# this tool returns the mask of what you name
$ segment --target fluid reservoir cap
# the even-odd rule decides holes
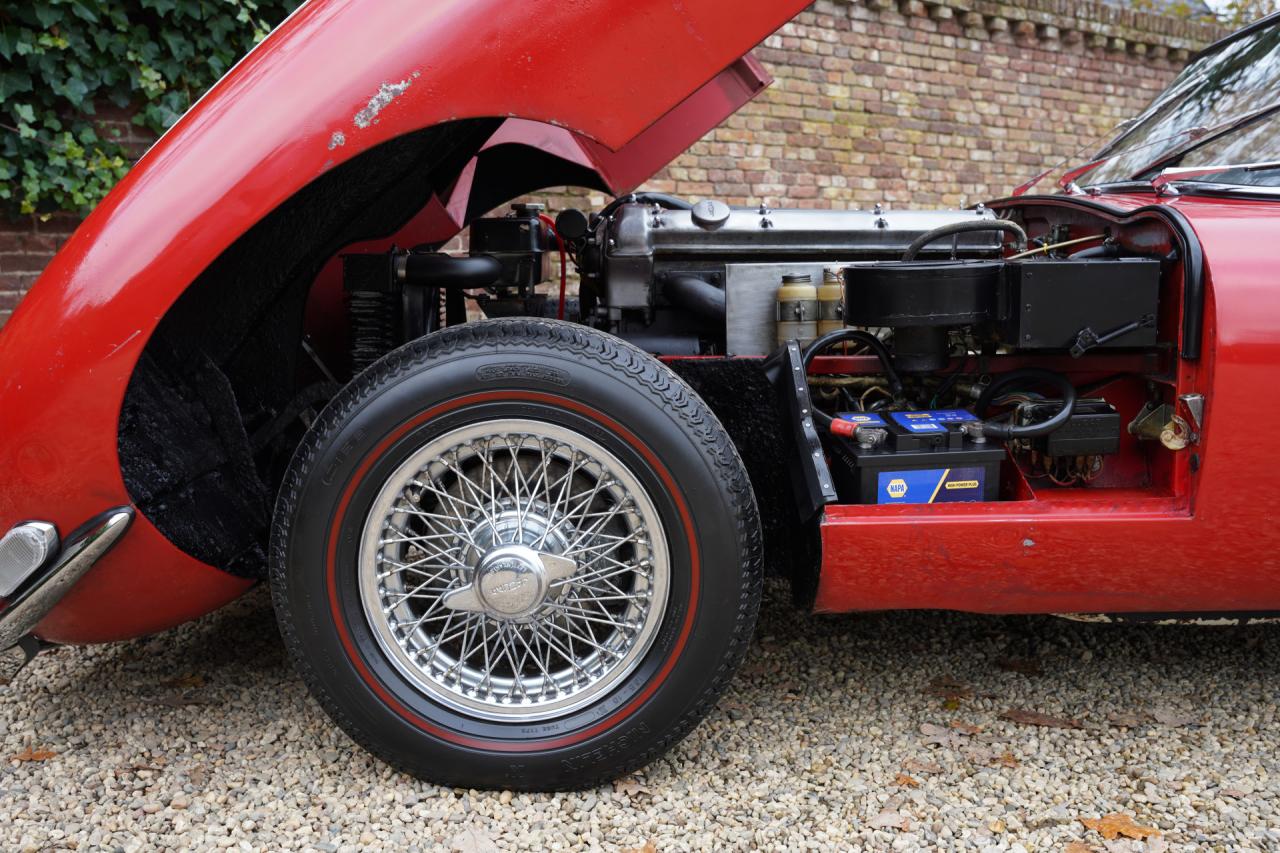
[[[732,211],[727,204],[714,200],[704,200],[696,203],[691,210],[692,222],[705,230],[718,230],[727,222]]]

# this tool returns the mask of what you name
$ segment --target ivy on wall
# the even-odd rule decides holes
[[[97,109],[108,104],[133,112],[133,122],[154,134],[162,132],[302,0],[25,0],[0,7],[0,211],[11,216],[57,210],[87,213],[128,170],[130,163],[117,128],[113,134],[98,120]]]

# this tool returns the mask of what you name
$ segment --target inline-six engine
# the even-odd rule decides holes
[[[1021,354],[1086,359],[1099,350],[1156,348],[1162,259],[1125,250],[1108,231],[1089,233],[1058,226],[1030,243],[1022,226],[980,206],[967,210],[806,210],[729,206],[717,201],[687,202],[657,193],[621,198],[594,214],[566,209],[552,222],[537,205],[515,205],[510,213],[473,222],[469,257],[445,256],[428,247],[385,255],[346,256],[347,288],[351,295],[353,348],[357,370],[400,342],[466,319],[467,301],[486,316],[554,316],[606,330],[668,360],[698,356],[726,362],[748,358],[767,367],[806,470],[802,504],[931,502],[999,499],[1001,462],[1011,450],[1025,475],[1065,486],[1092,484],[1120,443],[1121,419],[1115,407],[1057,372],[1033,365],[991,374],[990,359]],[[579,274],[578,297],[542,293],[556,250]],[[859,354],[875,356],[871,371]],[[817,454],[830,468],[807,462]]]

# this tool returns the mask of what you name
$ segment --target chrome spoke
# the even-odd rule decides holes
[[[666,603],[669,568],[662,519],[636,476],[602,445],[561,425],[529,420],[509,420],[462,427],[431,441],[410,455],[384,484],[370,511],[361,548],[361,595],[365,613],[384,653],[407,680],[428,697],[467,714],[495,720],[532,721],[562,716],[601,698],[636,667],[656,637]]]

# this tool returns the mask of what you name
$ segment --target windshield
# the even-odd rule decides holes
[[[1097,154],[1098,165],[1074,178],[1081,187],[1152,177],[1161,169],[1171,166],[1235,165],[1280,160],[1280,22],[1243,35],[1192,61],[1167,89],[1129,127]],[[1280,187],[1280,169],[1254,171],[1230,170],[1194,178],[1199,181]]]

